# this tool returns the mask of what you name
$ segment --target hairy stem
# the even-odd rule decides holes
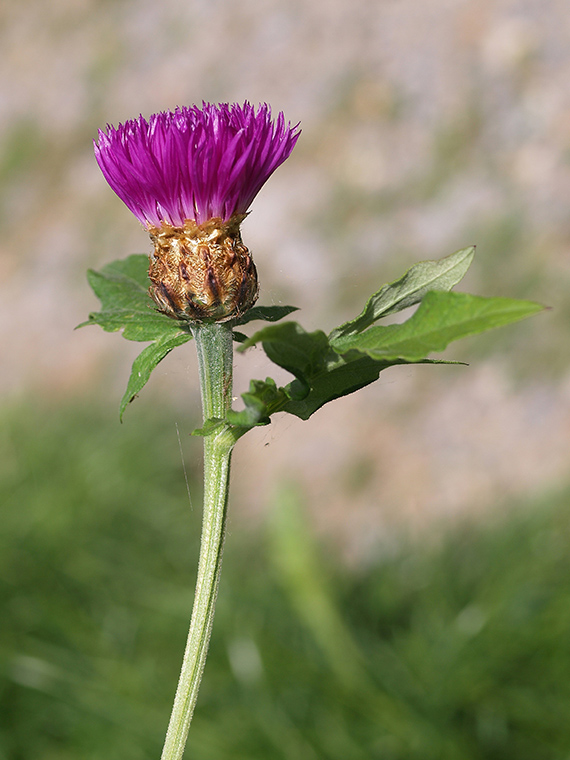
[[[204,496],[201,544],[195,596],[189,632],[179,681],[161,760],[182,760],[190,724],[196,703],[208,651],[221,570],[226,521],[231,453],[235,440],[231,433],[224,428],[204,438]],[[197,324],[192,328],[197,348],[204,420],[214,417],[224,418],[231,405],[233,350],[231,325],[227,323]]]

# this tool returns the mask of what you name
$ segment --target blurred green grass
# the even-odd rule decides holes
[[[315,541],[304,514],[303,495],[285,485],[277,495],[268,521],[253,533],[231,523],[212,648],[186,755],[197,760],[365,760],[436,760],[562,760],[570,756],[570,646],[570,534],[567,491],[513,510],[492,526],[448,529],[440,541],[394,547],[377,558],[376,564],[350,571]],[[0,542],[2,621],[0,628],[0,759],[7,760],[45,759],[130,760],[159,757],[184,644],[192,598],[199,534],[199,446],[181,433],[195,509],[189,507],[173,414],[139,407],[123,425],[97,402],[53,406],[39,402],[0,410],[0,500],[2,504]]]

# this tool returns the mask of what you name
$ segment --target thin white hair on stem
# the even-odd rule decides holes
[[[193,508],[191,495],[184,457],[181,441],[179,430],[178,423],[175,422],[175,424],[180,452],[183,470],[190,507],[193,512]]]

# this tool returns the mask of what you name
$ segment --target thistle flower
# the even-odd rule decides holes
[[[255,265],[241,239],[240,226],[254,198],[272,173],[292,153],[300,131],[286,122],[281,112],[275,121],[267,104],[255,108],[247,102],[243,104],[207,104],[155,114],[147,121],[142,117],[100,131],[95,147],[96,159],[109,185],[139,220],[147,227],[155,248],[150,260],[151,295],[161,311],[177,319],[224,321],[235,318],[251,307],[257,298],[258,289]]]

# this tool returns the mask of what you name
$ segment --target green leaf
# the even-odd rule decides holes
[[[395,364],[414,363],[437,363],[426,356],[434,351],[441,351],[453,340],[516,321],[543,309],[538,303],[501,298],[486,298],[448,292],[464,275],[473,257],[474,248],[467,248],[439,261],[423,262],[410,269],[400,280],[385,286],[371,297],[360,317],[336,328],[328,338],[323,331],[306,332],[296,321],[265,326],[249,338],[236,330],[234,339],[243,342],[238,352],[260,343],[271,361],[292,374],[296,378],[285,387],[278,387],[272,379],[252,380],[248,391],[242,395],[244,409],[231,410],[225,420],[209,419],[195,434],[208,435],[225,426],[232,429],[236,439],[254,426],[267,424],[272,413],[284,411],[306,420],[320,407],[332,400],[351,393],[376,380],[382,370]],[[124,337],[131,340],[152,341],[135,360],[120,408],[121,418],[126,407],[146,384],[153,369],[171,350],[192,339],[189,322],[173,320],[157,312],[148,293],[147,256],[135,255],[108,265],[99,272],[89,271],[89,281],[101,303],[101,311],[91,314],[86,324],[98,324],[108,331],[123,330]],[[289,305],[251,308],[235,325],[241,325],[257,319],[275,323],[296,309]],[[419,308],[405,323],[375,327],[374,322],[384,316],[421,302]]]
[[[415,362],[422,360],[431,352],[444,350],[451,341],[514,322],[541,311],[543,307],[537,303],[504,298],[487,298],[461,293],[429,292],[424,298],[419,308],[406,322],[396,325],[374,326],[363,332],[336,339],[331,343],[334,350],[342,355],[355,351],[377,360],[389,361],[400,360]]]
[[[252,380],[248,391],[241,395],[245,408],[241,411],[231,410],[228,415],[228,421],[232,427],[249,429],[254,426],[269,424],[271,414],[278,409],[288,400],[283,388],[278,388],[273,378],[266,378],[266,381]]]
[[[266,327],[256,333],[239,347],[238,351],[242,352],[252,346],[261,343],[265,352],[271,361],[288,371],[305,384],[308,379],[325,367],[327,356],[331,354],[329,342],[325,333],[319,330],[311,333],[306,332],[297,322],[285,322],[280,324]]]
[[[219,418],[210,418],[204,422],[203,426],[192,431],[191,435],[205,437],[210,435],[216,432],[228,424],[226,420]]]
[[[179,332],[174,335],[165,335],[146,347],[133,362],[132,368],[127,387],[120,404],[120,416],[121,420],[128,404],[132,402],[149,379],[152,372],[158,364],[172,349],[189,341],[192,337],[189,333]]]
[[[377,380],[381,371],[389,367],[409,363],[403,360],[376,361],[367,356],[355,356],[347,361],[342,361],[331,367],[324,372],[311,379],[311,388],[309,393],[302,398],[295,398],[291,392],[292,383],[283,389],[286,395],[293,396],[278,410],[290,413],[304,420],[308,419],[315,412],[327,403],[357,391]],[[455,364],[460,363],[426,359],[420,362],[413,362],[421,364]]]
[[[115,332],[123,329],[123,338],[134,341],[143,342],[157,339],[166,334],[170,335],[180,333],[180,326],[176,321],[156,312],[148,312],[142,313],[130,310],[109,310],[91,313],[88,320],[78,327],[82,327],[91,324],[97,324],[108,332]]]
[[[273,380],[252,381],[249,393],[242,396],[246,408],[241,412],[231,412],[227,419],[234,426],[243,426],[244,430],[259,424],[266,424],[273,413],[281,411],[287,412],[305,420],[325,404],[335,399],[349,394],[377,380],[381,371],[396,364],[409,363],[403,358],[377,360],[354,350],[349,351],[346,356],[340,356],[333,351],[326,336],[320,330],[308,334],[298,323],[290,322],[276,326],[266,327],[254,335],[238,350],[242,351],[254,344],[261,343],[268,357],[277,364],[293,374],[296,379],[282,388],[277,388]],[[437,363],[432,360],[424,359],[420,363]]]
[[[101,303],[101,311],[90,314],[88,320],[80,325],[98,324],[105,330],[111,332],[123,330],[123,338],[140,342],[152,341],[134,361],[126,390],[120,404],[120,414],[121,420],[126,407],[146,384],[153,369],[173,348],[189,341],[192,337],[188,323],[172,319],[158,312],[148,292],[150,282],[148,278],[148,256],[136,254],[107,264],[101,271],[88,270],[88,281]]]
[[[298,307],[283,305],[274,305],[270,306],[255,306],[250,309],[243,315],[235,321],[235,325],[243,325],[255,320],[261,320],[269,322],[276,322],[287,316],[293,312],[298,310]]]
[[[421,262],[411,267],[398,281],[385,285],[370,298],[361,314],[356,318],[341,325],[333,330],[329,336],[332,341],[363,331],[380,318],[404,309],[420,302],[428,291],[449,291],[463,278],[471,263],[476,249],[472,246],[456,252],[440,260]]]
[[[146,306],[152,303],[148,293],[149,282],[148,277],[148,257],[139,254],[130,256],[125,259],[112,262],[103,267],[100,271],[89,270],[87,276],[89,283],[100,301],[103,310],[109,309],[114,310],[125,309],[146,310]],[[143,261],[144,263],[144,277],[143,274]]]
[[[97,324],[110,333],[123,329],[123,337],[130,340],[143,342],[157,339],[166,335],[172,336],[187,328],[187,324],[170,318],[158,312],[148,292],[150,283],[148,279],[148,256],[136,254],[106,265],[100,272],[89,270],[87,275],[89,283],[101,302],[101,311],[91,313],[87,321],[78,326],[82,327],[91,324]]]
[[[206,436],[215,432],[225,425],[233,429],[236,440],[253,427],[270,424],[270,415],[276,411],[280,411],[288,399],[284,389],[278,387],[272,378],[268,378],[264,381],[251,380],[249,390],[241,396],[244,402],[244,409],[240,411],[229,410],[226,420],[214,418],[207,420],[201,428],[193,431],[192,435]]]
[[[110,274],[115,273],[126,277],[133,280],[137,283],[146,291],[151,283],[148,278],[149,262],[149,257],[145,254],[134,254],[122,259],[116,260],[107,264],[102,268],[101,272]]]
[[[377,380],[381,371],[392,363],[374,361],[367,356],[363,356],[353,361],[345,362],[312,378],[310,392],[303,398],[299,399],[291,398],[283,407],[283,411],[290,413],[304,420],[308,419],[316,411],[328,402],[356,391]]]

